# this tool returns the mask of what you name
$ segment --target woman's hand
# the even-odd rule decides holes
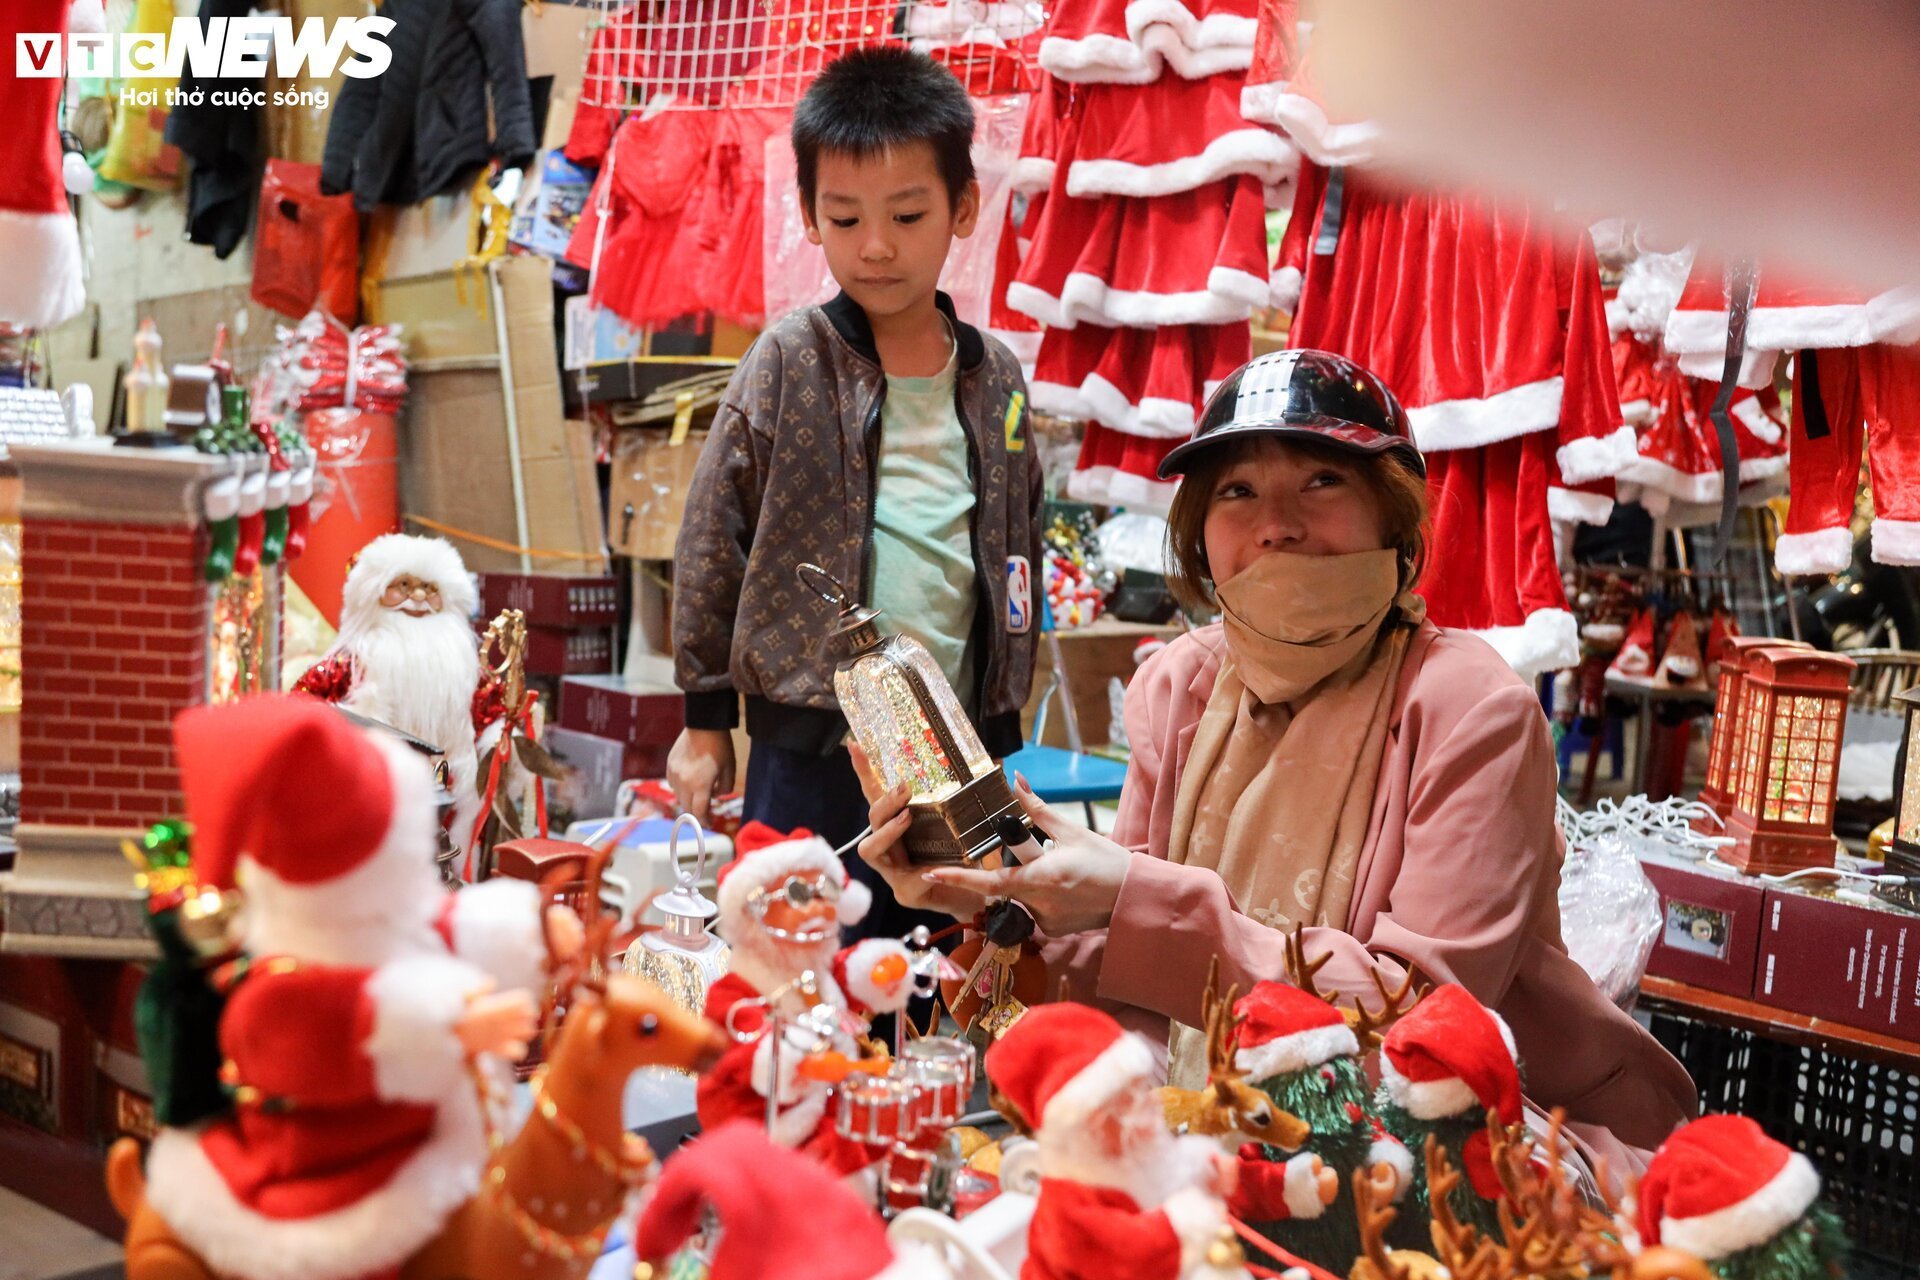
[[[1054,812],[1031,791],[1023,777],[1016,777],[1016,793],[1031,822],[1055,841],[1054,846],[1018,867],[990,871],[943,867],[924,872],[924,879],[944,888],[967,891],[984,898],[1003,897],[1015,899],[1029,908],[1041,930],[1053,938],[1108,927],[1128,869],[1136,855],[1130,850]]]
[[[907,807],[910,791],[903,785],[888,792],[858,745],[850,744],[850,754],[864,793],[870,804],[870,833],[858,844],[858,855],[883,877],[902,906],[943,912],[963,921],[973,919],[988,905],[980,895],[964,889],[945,887],[932,882],[908,861],[902,842],[912,819]]]

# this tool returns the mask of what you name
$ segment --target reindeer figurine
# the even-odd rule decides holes
[[[1233,1013],[1238,987],[1230,987],[1223,998],[1218,994],[1219,964],[1217,956],[1212,962],[1203,999],[1203,1028],[1206,1038],[1209,1073],[1208,1085],[1196,1091],[1165,1086],[1157,1091],[1169,1127],[1176,1133],[1190,1133],[1220,1138],[1232,1149],[1245,1142],[1258,1142],[1292,1151],[1298,1149],[1311,1134],[1311,1128],[1247,1081],[1245,1072],[1235,1065],[1235,1042],[1239,1024]]]

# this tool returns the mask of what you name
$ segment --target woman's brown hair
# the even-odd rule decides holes
[[[1258,437],[1203,450],[1194,455],[1175,494],[1168,517],[1169,586],[1176,599],[1191,612],[1202,613],[1214,610],[1213,580],[1206,556],[1204,528],[1213,495],[1225,473],[1256,449],[1277,446],[1312,462],[1334,465],[1352,474],[1370,489],[1381,507],[1388,545],[1399,553],[1401,591],[1415,588],[1426,568],[1431,528],[1425,480],[1392,454],[1367,456],[1341,446],[1303,438]]]

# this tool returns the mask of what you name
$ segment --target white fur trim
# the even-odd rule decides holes
[[[1252,52],[1259,25],[1254,17],[1225,13],[1213,13],[1197,19],[1193,10],[1179,0],[1132,0],[1126,6],[1125,17],[1128,36],[1138,44],[1151,27],[1158,25],[1164,27],[1190,50],[1236,48]]]
[[[1605,647],[1618,646],[1624,638],[1625,628],[1623,624],[1617,623],[1590,622],[1582,626],[1581,633],[1584,640]]]
[[[1257,119],[1287,131],[1303,154],[1318,164],[1330,167],[1347,167],[1367,164],[1372,158],[1379,133],[1378,126],[1371,122],[1332,123],[1320,104],[1289,89],[1264,97],[1258,105],[1263,112]],[[1243,88],[1242,114],[1246,115],[1245,92]]]
[[[468,1089],[448,1093],[431,1137],[382,1187],[349,1206],[302,1220],[268,1218],[240,1202],[201,1149],[196,1131],[161,1129],[148,1156],[146,1194],[153,1208],[213,1272],[256,1280],[346,1280],[398,1266],[440,1232],[449,1216],[477,1192],[487,1151],[478,1106]]]
[[[1203,1263],[1211,1247],[1228,1228],[1225,1204],[1218,1198],[1196,1187],[1188,1187],[1171,1194],[1161,1207],[1180,1244],[1181,1252],[1180,1274],[1186,1276]]]
[[[1695,473],[1684,472],[1666,463],[1643,455],[1623,472],[1621,478],[1658,490],[1681,501],[1698,504],[1719,501],[1723,487],[1721,473],[1717,470]]]
[[[1369,1145],[1368,1158],[1370,1165],[1387,1164],[1396,1174],[1396,1184],[1392,1196],[1393,1202],[1398,1202],[1412,1183],[1414,1164],[1410,1153],[1405,1145],[1397,1139],[1388,1136],[1377,1138]]]
[[[1906,345],[1920,338],[1920,288],[1906,286],[1882,293],[1863,302],[1801,307],[1754,307],[1749,314],[1746,345],[1756,351],[1845,348],[1875,344]],[[1666,331],[1668,348],[1678,353],[1724,353],[1727,333],[1727,314],[1723,311],[1675,311],[1669,318]]]
[[[1550,519],[1565,524],[1585,524],[1603,526],[1611,519],[1616,501],[1603,494],[1589,493],[1557,486],[1549,486],[1547,500]]]
[[[1052,416],[1081,421],[1092,419],[1094,414],[1081,390],[1062,383],[1047,382],[1028,378],[1030,402],[1032,409]]]
[[[1056,161],[1050,158],[1038,156],[1022,156],[1014,164],[1009,175],[1009,181],[1014,191],[1029,195],[1048,190],[1052,185],[1056,169]]]
[[[1164,26],[1154,26],[1143,32],[1138,44],[1157,77],[1163,65],[1185,80],[1196,80],[1248,70],[1252,62],[1252,44],[1220,44],[1199,48],[1190,47],[1175,33]]]
[[[1321,1199],[1319,1171],[1325,1167],[1320,1158],[1310,1153],[1301,1153],[1286,1160],[1283,1181],[1283,1197],[1292,1220],[1308,1220],[1320,1218],[1328,1207]]]
[[[871,890],[862,882],[848,880],[843,885],[837,907],[836,918],[844,926],[854,926],[864,919],[873,904]]]
[[[361,1049],[372,1062],[376,1088],[383,1099],[426,1104],[440,1101],[465,1077],[465,1054],[455,1030],[470,997],[485,990],[488,980],[478,968],[444,956],[421,955],[393,961],[376,969],[366,982],[365,995],[374,1008],[373,1027]]]
[[[386,761],[391,775],[393,812],[379,848],[350,872],[313,884],[298,884],[278,876],[243,853],[235,875],[248,903],[243,916],[246,949],[255,956],[292,955],[311,963],[367,967],[439,945],[430,930],[444,897],[432,857],[438,844],[431,774],[425,760],[390,734],[367,733],[367,739]]]
[[[538,887],[531,882],[500,878],[467,887],[454,894],[449,919],[452,949],[458,958],[481,969],[504,990],[523,989],[537,994],[543,987],[546,956],[542,904]]]
[[[902,943],[895,939],[871,938],[856,943],[849,951],[845,964],[845,992],[849,999],[876,1013],[895,1013],[905,1008],[912,991],[912,981],[903,980],[895,992],[890,993],[871,982],[871,972],[875,966],[890,955],[910,962],[910,954]]]
[[[1808,533],[1782,535],[1775,544],[1775,566],[1783,575],[1802,576],[1834,574],[1846,570],[1852,562],[1854,536],[1849,528],[1843,525]]]
[[[1183,193],[1233,175],[1256,175],[1269,187],[1289,179],[1298,168],[1298,154],[1283,136],[1262,128],[1252,127],[1235,130],[1211,139],[1200,152],[1157,164],[1143,165],[1108,158],[1071,160],[1065,189],[1070,196],[1083,198],[1103,196],[1148,197]]]
[[[1095,33],[1072,39],[1052,35],[1042,40],[1037,57],[1039,66],[1057,79],[1069,82],[1143,84],[1156,79],[1161,69],[1157,61],[1150,61],[1139,47],[1123,36]]]
[[[1184,440],[1192,434],[1195,424],[1195,407],[1188,402],[1145,396],[1137,405],[1129,403],[1125,394],[1099,374],[1089,374],[1073,398],[1083,409],[1078,416],[1087,417],[1120,431],[1146,438],[1168,438]],[[1203,390],[1210,396],[1216,384],[1208,383]]]
[[[1050,327],[1070,329],[1082,322],[1119,327],[1153,328],[1179,324],[1228,324],[1247,320],[1255,310],[1266,305],[1270,289],[1267,279],[1227,267],[1211,268],[1206,289],[1169,293],[1114,289],[1094,274],[1076,272],[1069,275],[1058,298],[1022,281],[1008,285],[1007,305]]]
[[[380,607],[380,598],[393,578],[405,573],[433,582],[440,590],[443,608],[461,617],[471,617],[479,607],[473,580],[457,550],[445,539],[388,533],[372,540],[361,549],[347,577],[343,594],[343,613],[369,614]]]
[[[1768,444],[1777,444],[1785,433],[1782,424],[1767,413],[1758,397],[1749,397],[1730,404],[1730,415],[1744,425],[1755,437]]]
[[[294,505],[305,504],[311,500],[313,493],[314,463],[304,461],[293,469],[289,492],[289,504]]]
[[[1407,410],[1416,443],[1422,451],[1474,448],[1554,427],[1560,419],[1564,382],[1562,377],[1554,376],[1484,397],[1446,401]]]
[[[1076,1074],[1049,1099],[1043,1109],[1039,1127],[1043,1130],[1077,1125],[1088,1118],[1117,1093],[1131,1083],[1151,1077],[1155,1071],[1154,1056],[1146,1041],[1134,1033],[1125,1032]]]
[[[1262,1081],[1321,1065],[1336,1058],[1359,1054],[1359,1045],[1353,1030],[1343,1022],[1314,1028],[1279,1037],[1258,1045],[1240,1047],[1234,1055],[1234,1065],[1251,1080]]]
[[[235,518],[240,510],[242,479],[237,475],[229,475],[208,482],[203,491],[202,506],[206,519],[210,522],[216,523]]]
[[[260,514],[265,510],[267,501],[267,473],[262,471],[248,473],[241,482],[238,513],[242,518]]]
[[[292,472],[283,470],[271,472],[267,477],[265,504],[267,510],[282,510],[288,505],[291,489]]]
[[[76,218],[68,211],[37,213],[0,208],[0,251],[4,252],[7,268],[0,276],[0,320],[35,329],[53,329],[79,313],[86,301]]]
[[[1904,566],[1920,565],[1920,521],[1902,521],[1878,516],[1871,527],[1871,556],[1875,563]]]
[[[1773,350],[1758,350],[1749,348],[1743,355],[1740,369],[1736,376],[1736,385],[1742,389],[1759,390],[1772,385],[1780,352]],[[1679,354],[1677,361],[1680,371],[1687,376],[1715,383],[1719,382],[1724,371],[1724,340],[1719,349],[1711,352]]]
[[[1748,1197],[1725,1208],[1686,1219],[1663,1218],[1660,1227],[1661,1243],[1710,1262],[1767,1243],[1806,1213],[1819,1195],[1820,1181],[1810,1161],[1795,1152],[1780,1171]]]
[[[1559,609],[1535,610],[1522,625],[1481,629],[1471,632],[1487,641],[1518,674],[1529,679],[1545,672],[1573,666],[1579,662],[1580,652],[1577,622],[1569,611]]]
[[[1631,425],[1642,426],[1650,425],[1654,419],[1654,411],[1650,400],[1644,399],[1622,401],[1621,406],[1623,422]]]
[[[1636,434],[1631,427],[1623,425],[1611,433],[1600,437],[1573,439],[1559,448],[1556,457],[1564,481],[1576,485],[1620,475],[1624,469],[1639,457]]]
[[[730,867],[715,893],[720,917],[732,920],[743,919],[747,911],[747,900],[755,887],[772,886],[799,872],[819,872],[842,889],[842,907],[846,905],[848,884],[845,869],[824,838],[808,837],[803,839],[783,841],[738,857],[739,865]]]
[[[1176,481],[1159,481],[1110,467],[1094,467],[1075,471],[1069,477],[1067,486],[1068,496],[1076,500],[1120,506],[1164,516],[1169,511],[1177,485]]]
[[[1459,1078],[1417,1082],[1407,1079],[1383,1053],[1380,1059],[1382,1085],[1396,1104],[1418,1119],[1430,1121],[1462,1115],[1478,1107],[1478,1098],[1466,1081]]]
[[[1280,122],[1276,109],[1279,99],[1288,93],[1288,81],[1275,81],[1260,83],[1249,83],[1242,87],[1240,106],[1242,117],[1252,122],[1279,127]]]
[[[1303,291],[1303,273],[1298,267],[1286,266],[1275,271],[1270,278],[1269,293],[1269,303],[1273,307],[1290,314],[1297,310]]]

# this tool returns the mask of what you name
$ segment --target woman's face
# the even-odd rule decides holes
[[[1222,473],[1209,496],[1203,532],[1207,561],[1214,583],[1231,580],[1261,556],[1271,552],[1326,556],[1382,549],[1388,545],[1382,508],[1373,488],[1362,477],[1361,469],[1376,463],[1357,456],[1351,461],[1318,461],[1275,440],[1257,441]]]

